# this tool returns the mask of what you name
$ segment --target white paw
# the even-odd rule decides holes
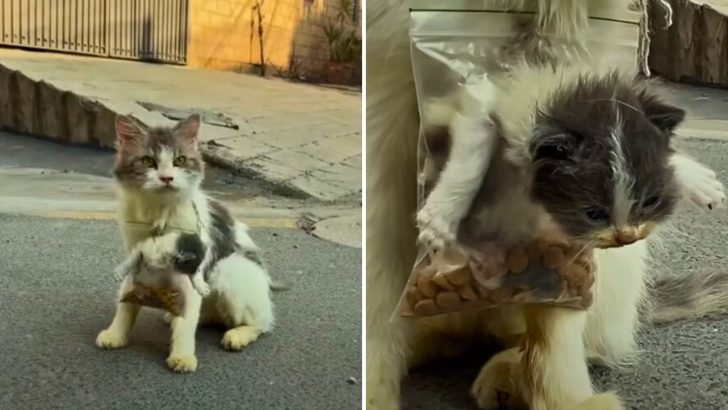
[[[457,233],[458,223],[454,221],[450,221],[439,212],[431,209],[431,207],[425,206],[417,213],[417,225],[420,231],[418,239],[421,243],[428,247],[435,252],[443,250],[451,244],[455,242]]]
[[[525,408],[524,403],[517,391],[517,387],[515,384],[514,375],[520,356],[517,349],[509,349],[498,354],[493,357],[484,365],[479,374],[471,389],[471,393],[475,398],[479,408],[484,409],[517,408]]]
[[[127,336],[120,333],[111,329],[105,329],[99,333],[96,339],[96,344],[99,348],[108,349],[114,349],[122,347],[126,345],[128,341]]]
[[[221,346],[227,350],[237,351],[241,350],[257,339],[260,333],[257,329],[251,326],[242,326],[244,327],[239,327],[228,330],[224,335],[221,341]]]
[[[200,296],[205,297],[209,295],[211,291],[210,286],[203,280],[202,279],[198,280],[192,279],[192,282],[193,286],[197,292]]]
[[[690,159],[685,158],[676,160],[676,175],[682,191],[682,195],[700,208],[712,210],[712,209],[724,207],[726,198],[723,184],[719,181],[715,172],[703,165]]]
[[[198,362],[196,356],[192,355],[177,355],[171,354],[167,359],[167,364],[170,369],[178,373],[189,373],[194,372],[197,368]]]

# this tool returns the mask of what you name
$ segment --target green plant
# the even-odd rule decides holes
[[[354,5],[352,0],[339,0],[339,2],[335,16],[326,18],[320,25],[323,32],[327,40],[329,51],[329,61],[336,63],[345,63],[355,61],[357,57],[357,52],[361,47],[361,40],[358,35],[355,28],[347,27],[346,22],[354,20]]]

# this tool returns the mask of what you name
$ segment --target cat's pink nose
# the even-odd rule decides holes
[[[159,179],[166,184],[170,184],[173,180],[174,178],[170,176],[160,176]]]

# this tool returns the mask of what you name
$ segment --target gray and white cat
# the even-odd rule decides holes
[[[211,291],[204,299],[187,280],[182,288],[186,302],[184,314],[171,320],[171,351],[166,363],[173,370],[179,372],[192,372],[198,367],[195,353],[195,334],[198,323],[213,322],[225,325],[229,330],[224,334],[221,344],[226,349],[241,350],[263,333],[272,331],[274,321],[273,306],[270,293],[272,282],[258,255],[258,249],[249,235],[247,226],[234,220],[228,210],[218,202],[206,196],[200,187],[204,174],[203,162],[198,148],[199,116],[193,115],[172,127],[149,128],[129,117],[119,116],[116,121],[118,148],[114,172],[119,185],[120,214],[119,221],[127,252],[131,251],[139,241],[171,231],[193,232],[198,235],[207,251],[195,275],[203,274]],[[115,315],[109,327],[98,334],[96,344],[103,348],[118,348],[126,345],[139,311],[140,306],[118,302]],[[133,282],[130,275],[122,281],[119,292],[123,294],[129,290]]]

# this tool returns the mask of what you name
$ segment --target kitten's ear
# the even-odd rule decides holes
[[[180,122],[175,126],[174,130],[175,134],[185,139],[193,140],[197,140],[199,130],[201,122],[201,119],[199,114],[196,113],[191,115],[186,119]]]
[[[683,109],[664,103],[655,96],[642,92],[639,96],[647,119],[659,129],[667,134],[671,134],[678,125],[685,119],[686,113]]]
[[[540,126],[536,129],[530,148],[531,156],[533,161],[545,160],[558,161],[567,161],[572,160],[577,156],[579,146],[581,141],[581,137],[565,131],[550,127]]]
[[[116,135],[118,140],[121,144],[136,140],[142,136],[145,131],[141,124],[129,116],[120,115],[116,117],[115,126]]]

